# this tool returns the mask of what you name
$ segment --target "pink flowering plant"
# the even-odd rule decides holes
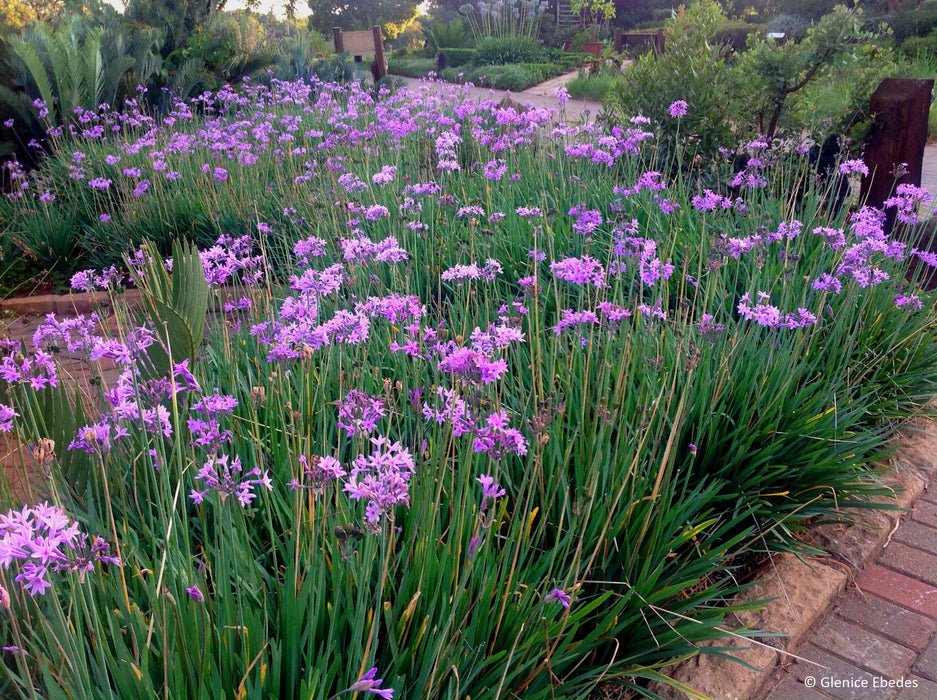
[[[0,527],[0,619],[2,688],[12,696],[102,693],[115,696],[384,697],[581,697],[606,680],[642,693],[671,660],[700,651],[723,630],[744,562],[772,550],[812,551],[796,535],[810,518],[841,520],[885,492],[868,463],[887,454],[888,428],[916,414],[937,388],[933,293],[926,288],[937,254],[909,237],[927,193],[906,186],[894,192],[895,228],[886,231],[886,213],[852,201],[837,209],[814,183],[807,156],[756,141],[726,145],[746,158],[724,160],[714,177],[663,173],[655,167],[659,134],[642,118],[614,128],[562,122],[555,110],[514,111],[468,100],[459,92],[370,92],[315,81],[229,87],[174,106],[163,119],[130,109],[89,115],[88,131],[52,130],[53,149],[21,196],[2,200],[0,212],[18,226],[31,217],[80,230],[84,268],[72,270],[74,290],[109,294],[115,314],[43,318],[30,342],[0,340],[0,431],[39,467],[21,472],[24,495],[5,488]],[[694,102],[657,116],[691,129]],[[133,313],[121,299],[130,278],[142,302]]]

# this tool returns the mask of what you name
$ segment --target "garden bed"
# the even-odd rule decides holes
[[[887,235],[877,211],[833,211],[822,188],[791,191],[810,167],[801,152],[773,152],[757,141],[735,145],[747,163],[740,175],[728,160],[693,172],[639,123],[613,128],[562,125],[549,110],[516,111],[406,92],[380,95],[314,81],[210,94],[155,124],[144,115],[93,115],[111,136],[55,137],[55,151],[0,210],[0,221],[51,267],[81,260],[77,289],[112,289],[124,276],[120,242],[145,247],[130,263],[143,302],[135,316],[117,309],[121,332],[104,332],[93,319],[48,321],[35,347],[6,347],[2,360],[8,426],[24,445],[57,444],[46,487],[58,511],[18,509],[31,526],[3,533],[33,551],[59,522],[60,564],[40,571],[15,554],[1,573],[12,602],[0,630],[18,649],[0,654],[8,695],[103,687],[121,695],[160,694],[330,697],[379,687],[410,697],[582,696],[607,679],[643,693],[667,665],[725,635],[743,564],[772,551],[810,551],[801,536],[810,520],[832,518],[890,492],[867,465],[889,453],[889,427],[912,415],[937,392],[934,295],[906,278],[909,256],[933,266],[937,259],[908,245],[908,224]],[[56,377],[57,347],[121,366],[86,414]],[[110,543],[91,552],[61,533],[65,517]],[[908,222],[923,194],[909,189],[894,202]],[[42,239],[52,231],[67,254],[63,264]],[[209,309],[225,316],[202,341]]]

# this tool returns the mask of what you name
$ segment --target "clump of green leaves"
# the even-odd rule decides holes
[[[616,87],[606,105],[607,119],[623,124],[636,115],[653,116],[662,120],[661,160],[670,161],[675,151],[678,119],[666,117],[668,106],[678,100],[684,100],[690,106],[687,114],[680,118],[680,133],[694,135],[684,145],[691,149],[690,156],[700,153],[711,155],[720,147],[730,142],[730,123],[727,118],[725,86],[729,83],[731,71],[726,59],[727,50],[714,40],[717,30],[725,22],[725,14],[721,5],[713,0],[702,0],[676,12],[665,29],[665,51],[663,55],[648,54],[639,59]]]

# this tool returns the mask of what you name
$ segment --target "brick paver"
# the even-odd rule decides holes
[[[821,667],[810,664],[799,662],[790,669],[794,679],[802,684],[815,684],[814,689],[835,698],[842,700],[883,700],[890,697],[891,691],[872,687],[877,675],[867,671],[826,651],[810,644],[798,654],[807,659],[820,663]]]
[[[910,676],[905,680],[913,685],[899,690],[896,700],[934,700],[937,696],[937,684],[924,678],[917,676]]]
[[[890,544],[883,553],[879,561],[883,565],[931,585],[937,587],[937,556],[897,541]]]
[[[874,594],[908,609],[925,615],[933,619],[937,619],[937,589],[933,586],[876,564],[870,564],[855,583],[864,592]]]
[[[927,502],[922,499],[915,506],[912,513],[912,518],[916,520],[932,527],[937,527],[937,504]]]
[[[816,690],[808,688],[801,682],[792,678],[787,678],[777,685],[764,700],[819,700],[829,698],[830,696],[822,694]]]
[[[937,682],[937,636],[935,636],[929,646],[921,655],[913,667],[914,673],[924,677],[933,682]],[[937,698],[937,694],[933,697]]]
[[[858,665],[887,678],[901,678],[909,672],[918,655],[916,651],[891,641],[878,634],[869,631],[834,616],[821,626],[813,638],[814,644],[829,652],[854,662]]]
[[[854,590],[844,596],[836,605],[835,611],[840,617],[918,651],[925,649],[937,630],[937,621],[896,605],[876,596],[868,595],[863,596]]]
[[[917,521],[912,520],[903,524],[894,535],[894,540],[926,551],[933,552],[937,551],[937,528],[926,525]]]

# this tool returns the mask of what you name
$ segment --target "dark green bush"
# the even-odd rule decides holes
[[[923,57],[937,57],[937,32],[931,32],[927,37],[910,37],[901,44],[899,51],[902,55],[912,61],[916,61]]]
[[[388,60],[388,72],[395,75],[417,78],[426,76],[430,71],[435,71],[437,65],[435,59],[423,58],[411,58],[399,59],[392,55]]]
[[[731,20],[724,23],[716,29],[714,36],[714,42],[721,45],[730,47],[733,51],[738,52],[744,51],[747,41],[749,35],[755,32],[761,32],[762,29],[742,21]]]
[[[479,42],[476,48],[475,65],[483,66],[513,64],[535,61],[540,56],[542,49],[538,41],[529,37],[505,37],[501,38],[491,37]]]
[[[447,68],[442,72],[441,77],[449,82],[464,83],[470,82],[477,86],[519,92],[542,81],[524,65],[494,65],[492,66],[466,66],[458,68]]]
[[[456,67],[471,63],[476,56],[476,50],[471,48],[444,48],[439,52],[444,53],[447,67]]]
[[[476,43],[471,29],[460,17],[446,24],[442,23],[434,23],[423,28],[423,33],[426,38],[426,43],[436,52],[442,51],[447,48],[472,48]]]
[[[883,21],[892,29],[895,46],[899,47],[909,38],[915,36],[922,37],[926,36],[937,27],[937,2],[928,2],[915,10],[906,12],[900,15],[888,15],[880,19],[871,21],[876,24]]]

